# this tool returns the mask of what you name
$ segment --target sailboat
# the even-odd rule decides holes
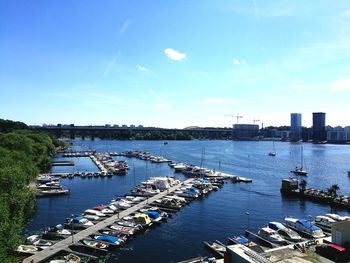
[[[291,172],[297,175],[300,175],[305,176],[309,173],[307,171],[303,170],[303,163],[304,165],[303,156],[303,148],[301,145],[301,158],[300,167],[297,167],[296,165],[295,169],[290,171]]]
[[[270,151],[268,155],[271,156],[276,156],[275,146],[275,142],[273,140],[273,150],[271,152]]]

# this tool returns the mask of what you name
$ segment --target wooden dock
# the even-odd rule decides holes
[[[83,239],[86,238],[100,230],[112,224],[116,221],[135,212],[160,198],[164,197],[170,193],[176,191],[186,183],[190,183],[193,179],[189,179],[179,184],[150,198],[137,204],[130,208],[113,215],[98,223],[88,228],[77,233],[70,237],[60,241],[48,248],[38,252],[31,256],[26,258],[21,262],[26,263],[37,263],[42,262],[58,253],[59,252],[68,248],[68,246],[72,245],[74,239],[74,243],[78,242]]]

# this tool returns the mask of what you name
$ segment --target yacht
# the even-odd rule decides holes
[[[260,228],[258,232],[258,236],[262,238],[263,239],[276,244],[286,244],[286,241],[274,230],[268,227],[262,227],[264,228]]]
[[[277,233],[285,239],[289,241],[296,242],[298,242],[302,240],[301,236],[296,232],[289,228],[288,228],[281,223],[279,222],[269,222],[268,225],[268,227],[276,231],[277,231]]]
[[[337,214],[333,214],[329,213],[329,214],[324,215],[335,220],[336,221],[340,221],[349,220],[350,218],[349,216],[341,216]]]
[[[101,217],[105,217],[107,215],[99,211],[91,209],[88,209],[84,211],[84,214],[91,215],[93,215]]]
[[[321,228],[326,231],[330,232],[332,227],[332,224],[337,222],[337,221],[329,217],[321,215],[317,216],[316,216],[314,221],[315,225],[319,226]]]
[[[89,227],[95,224],[92,223],[92,222],[85,218],[81,216],[76,216],[72,218],[67,218],[66,220],[65,227],[72,229],[84,229]]]
[[[318,227],[313,224],[308,220],[304,219],[299,219],[291,217],[286,217],[285,219],[284,217],[285,223],[288,227],[291,227],[297,231],[308,234],[314,238],[320,238],[325,236],[321,228]]]

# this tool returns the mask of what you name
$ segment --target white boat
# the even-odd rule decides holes
[[[317,216],[316,216],[314,221],[315,225],[316,225],[325,230],[330,231],[331,231],[332,225],[332,224],[337,222],[337,221],[329,217],[321,215]]]
[[[322,230],[323,229],[321,229],[313,224],[308,220],[304,219],[299,219],[291,217],[286,217],[284,219],[287,226],[291,227],[297,231],[308,234],[314,238],[320,238],[325,236]]]
[[[41,249],[46,249],[48,247],[53,245],[53,243],[52,242],[41,239],[40,239],[39,235],[32,235],[28,237],[27,236],[26,243],[28,245],[33,245]]]
[[[296,242],[298,242],[302,240],[302,238],[298,233],[278,222],[269,222],[268,225],[268,227],[276,231],[277,231],[277,233],[285,239],[289,241]]]
[[[262,227],[264,228],[260,228],[257,235],[263,239],[276,244],[286,244],[285,238],[284,240],[275,230],[274,230],[268,227]]]
[[[330,213],[325,215],[326,216],[333,219],[337,221],[340,221],[349,220],[350,218],[349,216],[341,216],[337,214],[333,214]]]
[[[84,211],[84,214],[91,215],[95,215],[100,217],[104,217],[107,215],[99,211],[91,209],[88,209]]]
[[[33,254],[37,252],[38,250],[38,248],[36,246],[32,245],[19,245],[17,249],[15,250],[19,253],[28,254]]]
[[[85,218],[81,216],[74,216],[76,217],[66,219],[66,221],[65,226],[69,228],[74,229],[86,228],[91,226],[94,225],[92,222]]]
[[[85,213],[84,217],[89,220],[93,220],[96,221],[102,219],[100,217],[96,215],[86,214]]]
[[[177,164],[173,167],[175,170],[176,171],[182,171],[186,169],[187,167],[187,165],[183,163],[179,163]]]
[[[131,204],[125,200],[120,200],[118,201],[113,202],[110,204],[112,204],[118,208],[122,209],[126,209],[131,207],[133,205]]]

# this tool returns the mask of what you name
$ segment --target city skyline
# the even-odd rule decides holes
[[[350,68],[347,62],[350,57],[350,7],[347,1],[338,1],[336,6],[332,1],[311,2],[297,1],[247,1],[233,3],[229,1],[177,1],[175,6],[171,1],[154,1],[145,3],[134,1],[123,2],[115,1],[103,3],[79,1],[64,1],[56,2],[39,1],[29,4],[24,1],[4,1],[0,3],[1,42],[0,83],[2,94],[0,98],[0,118],[16,120],[34,125],[63,123],[81,125],[130,124],[170,128],[183,128],[189,126],[212,127],[230,127],[237,123],[235,118],[226,115],[243,115],[238,123],[253,123],[252,119],[259,119],[259,127],[290,125],[290,112],[302,113],[302,126],[312,127],[312,112],[323,112],[327,113],[326,126],[350,126],[350,111],[347,106],[347,99],[350,94]]]

